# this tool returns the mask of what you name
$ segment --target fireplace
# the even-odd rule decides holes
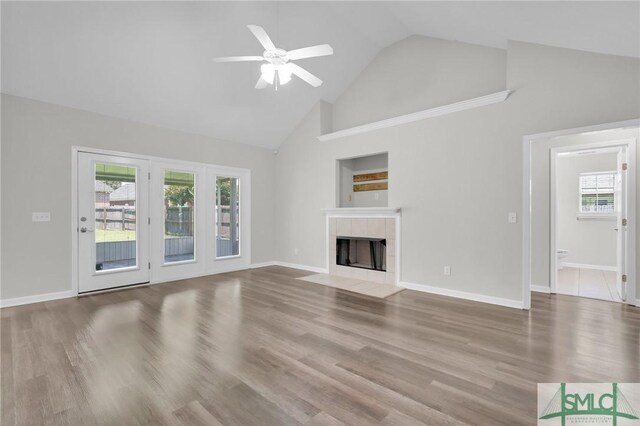
[[[400,212],[398,208],[354,209],[345,209],[340,208],[327,212],[327,268],[330,275],[352,278],[357,280],[396,285],[399,281],[398,271],[399,261],[399,238]]]
[[[376,238],[341,236],[336,236],[336,265],[386,272],[386,239]]]

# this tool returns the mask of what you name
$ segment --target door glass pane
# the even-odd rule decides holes
[[[95,270],[100,271],[137,266],[136,227],[136,167],[125,166],[110,164],[95,164],[95,227],[96,261]]]
[[[194,260],[194,198],[195,178],[193,173],[166,170],[164,177],[164,206],[165,210],[164,255],[165,263]]]
[[[240,235],[239,219],[240,215],[239,196],[239,179],[232,177],[217,177],[216,188],[216,248],[217,258],[222,257],[239,255],[240,251],[239,239]]]

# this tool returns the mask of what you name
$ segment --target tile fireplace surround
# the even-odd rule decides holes
[[[327,226],[328,268],[329,274],[397,286],[399,279],[399,257],[400,209],[396,208],[386,208],[382,209],[374,208],[347,208],[343,209],[328,209],[324,211],[327,216]],[[338,265],[336,261],[336,243],[337,237],[354,237],[386,239],[386,272]]]

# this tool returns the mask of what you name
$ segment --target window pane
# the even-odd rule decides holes
[[[136,168],[109,164],[95,164],[95,219],[96,271],[109,270],[137,266],[136,255]]]
[[[599,189],[603,189],[605,188],[610,190],[614,188],[615,175],[613,174],[602,174],[597,176],[597,185]]]
[[[580,178],[580,186],[581,192],[595,192],[597,188],[597,180],[596,175],[581,175]]]
[[[595,195],[582,195],[581,200],[581,211],[585,213],[594,212],[596,211],[597,197],[597,195],[593,194]]]
[[[194,184],[195,178],[193,173],[166,170],[164,177],[164,206],[165,210],[164,255],[165,263],[194,260]]]
[[[603,213],[614,213],[614,196],[613,192],[608,194],[598,194],[597,198],[597,202],[596,211]]]
[[[216,181],[216,249],[217,257],[221,257],[239,255],[240,251],[239,240],[240,236],[239,217],[240,210],[239,201],[239,179],[230,177],[218,177]]]

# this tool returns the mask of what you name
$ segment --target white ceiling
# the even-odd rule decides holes
[[[320,98],[333,102],[383,47],[415,34],[505,48],[509,39],[640,58],[640,2],[234,2],[8,2],[2,1],[2,92],[218,138],[272,148],[278,146]],[[247,29],[247,23],[264,26],[277,46],[287,50],[329,42],[336,53],[329,57],[300,60],[299,64],[323,79],[325,84],[315,89],[295,78],[276,93],[271,87],[261,91],[253,88],[259,74],[259,63],[213,63],[211,57],[261,54],[263,50]]]

